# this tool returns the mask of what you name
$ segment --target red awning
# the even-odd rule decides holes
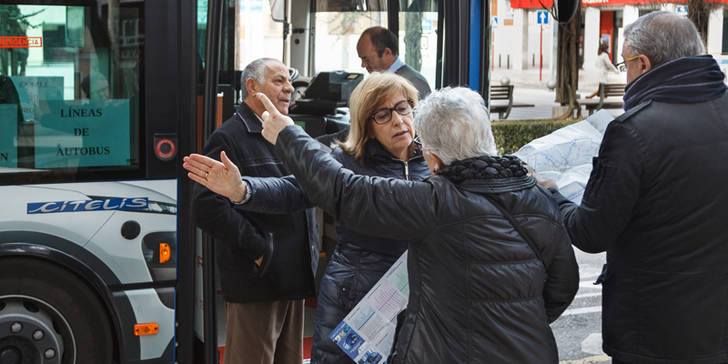
[[[581,0],[581,6],[597,6],[620,5],[636,5],[662,3],[686,4],[688,0]],[[549,8],[553,5],[553,0],[511,0],[511,7],[515,9],[541,9],[544,7]],[[728,4],[728,0],[705,0],[708,2]]]

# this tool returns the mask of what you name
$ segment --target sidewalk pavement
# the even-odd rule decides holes
[[[514,85],[514,103],[534,104],[534,107],[513,107],[507,120],[520,120],[549,119],[559,116],[561,112],[558,103],[554,102],[555,96],[554,91],[547,87],[548,82],[553,79],[555,84],[555,75],[553,78],[550,69],[543,69],[541,73],[541,80],[539,80],[539,68],[533,68],[522,70],[516,70],[500,68],[496,68],[491,71],[491,84],[501,84],[508,82]],[[598,74],[579,69],[579,87],[577,91],[577,97],[582,99],[598,88]],[[618,74],[609,73],[609,82],[625,82],[626,75],[624,73]],[[619,115],[622,110],[609,110],[614,114]],[[582,116],[587,117],[589,112],[582,110]],[[492,118],[497,118],[497,114],[493,114]]]

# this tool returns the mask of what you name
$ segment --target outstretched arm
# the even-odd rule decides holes
[[[213,192],[228,198],[234,203],[238,203],[242,201],[247,192],[245,184],[242,181],[238,167],[227,157],[225,151],[220,151],[220,162],[204,155],[194,153],[183,158],[183,166],[188,172],[188,177]]]
[[[223,150],[220,154],[220,161],[198,154],[191,154],[184,158],[183,166],[188,172],[189,178],[201,184],[213,192],[230,199],[237,210],[273,214],[286,214],[315,206],[306,197],[304,192],[296,182],[294,176],[276,177],[242,177],[236,165],[227,156]],[[249,200],[244,202],[247,192],[252,196]]]

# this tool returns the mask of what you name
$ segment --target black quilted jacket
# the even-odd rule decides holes
[[[467,171],[453,171],[447,178],[441,175],[419,182],[356,175],[344,168],[298,127],[290,126],[280,133],[275,151],[287,164],[311,199],[337,218],[342,224],[373,235],[410,240],[408,260],[410,298],[405,319],[396,342],[394,363],[556,363],[558,358],[556,345],[549,324],[561,314],[572,300],[578,288],[578,269],[568,236],[560,220],[558,209],[545,190],[537,186],[533,179],[523,174],[501,173],[503,158],[495,158],[489,165],[497,170],[495,176],[476,173],[469,177]],[[491,196],[508,211],[520,228],[533,242],[543,262],[499,209],[484,196]]]

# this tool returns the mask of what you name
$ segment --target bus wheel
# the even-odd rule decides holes
[[[34,259],[20,258],[0,258],[0,364],[42,363],[48,364],[99,363],[111,363],[113,350],[112,342],[113,338],[108,316],[97,296],[75,275],[57,266]]]

